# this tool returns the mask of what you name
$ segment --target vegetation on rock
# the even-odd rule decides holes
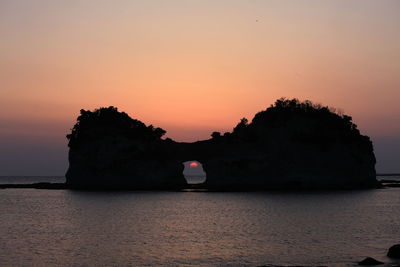
[[[222,190],[237,189],[331,189],[368,188],[377,186],[375,175],[375,159],[372,143],[368,137],[360,134],[351,117],[338,112],[334,109],[307,101],[281,98],[268,108],[256,114],[250,123],[246,118],[242,118],[231,133],[212,132],[211,139],[192,143],[179,143],[168,138],[164,140],[162,136],[166,133],[163,129],[146,125],[111,106],[90,111],[81,110],[77,122],[68,136],[70,151],[69,155],[70,167],[67,173],[67,183],[73,187],[153,188],[184,187],[186,183],[182,173],[183,169],[182,162],[192,159],[200,160],[207,174],[206,186],[210,189]]]

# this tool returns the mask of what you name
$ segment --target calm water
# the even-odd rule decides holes
[[[385,257],[388,248],[395,243],[400,243],[400,188],[377,190],[315,193],[209,193],[183,192],[125,192],[121,193],[89,192],[79,192],[64,190],[8,189],[0,190],[0,261],[2,266],[179,266],[237,266],[282,265],[302,265],[351,266],[368,255],[389,263],[389,259]]]

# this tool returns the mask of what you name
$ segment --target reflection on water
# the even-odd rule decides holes
[[[385,254],[388,247],[399,242],[400,224],[400,188],[392,189],[328,193],[215,193],[171,192],[126,192],[122,193],[88,192],[77,192],[61,190],[8,189],[0,191],[0,257],[2,265],[107,266],[151,266],[155,265],[176,266],[235,266],[239,265],[252,266],[268,264],[291,265],[351,265],[368,255],[387,262]]]

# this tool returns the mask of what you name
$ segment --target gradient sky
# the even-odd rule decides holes
[[[400,1],[338,0],[327,1],[317,0],[276,1],[246,0],[216,0],[180,1],[172,0],[114,1],[0,0],[0,175],[63,175],[68,165],[65,135],[73,125],[80,110],[112,105],[142,121],[166,129],[168,136],[178,141],[191,141],[208,138],[212,131],[230,131],[242,117],[252,118],[255,113],[266,108],[280,97],[307,99],[341,109],[351,116],[362,132],[373,139],[378,163],[377,172],[400,172]]]

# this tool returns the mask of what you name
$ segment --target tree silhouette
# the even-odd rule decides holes
[[[221,133],[219,132],[213,132],[211,135],[213,139],[217,139],[221,137]]]
[[[160,128],[156,128],[152,125],[148,126],[138,120],[130,118],[125,112],[119,112],[117,108],[112,106],[99,108],[93,111],[81,110],[76,123],[67,136],[69,148],[70,147],[76,146],[83,142],[107,136],[122,136],[128,139],[136,139],[145,142],[150,142],[160,140],[162,136],[167,132]]]

